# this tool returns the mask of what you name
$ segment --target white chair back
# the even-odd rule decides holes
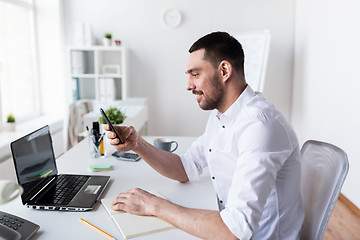
[[[67,150],[74,146],[79,140],[79,135],[86,130],[84,125],[83,122],[83,116],[87,113],[92,111],[94,107],[94,102],[93,100],[89,100],[83,99],[84,100],[79,100],[74,102],[69,106],[69,110],[67,118],[69,120],[65,122],[65,127],[67,135],[66,136],[66,146]]]
[[[301,163],[302,167],[301,190],[302,198],[305,210],[305,217],[301,232],[301,240],[319,240],[323,238],[327,225],[348,172],[349,166],[346,153],[341,149],[333,145],[327,143],[311,140],[305,142],[301,150]]]

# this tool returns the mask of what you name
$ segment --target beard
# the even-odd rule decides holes
[[[208,94],[205,94],[201,91],[193,91],[193,93],[198,93],[202,94],[202,99],[200,99],[198,103],[199,103],[200,108],[204,110],[212,110],[218,108],[223,100],[224,92],[224,88],[218,75],[215,75],[210,81],[211,88]]]

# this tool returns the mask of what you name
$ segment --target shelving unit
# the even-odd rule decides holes
[[[90,47],[73,47],[69,48],[70,68],[72,99],[74,101],[84,99],[96,100],[101,103],[110,103],[114,101],[127,99],[128,95],[128,70],[127,49],[124,47],[113,46],[115,47],[94,46]]]

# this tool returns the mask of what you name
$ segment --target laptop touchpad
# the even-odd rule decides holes
[[[101,187],[101,185],[88,185],[84,191],[85,193],[90,194],[97,194]]]

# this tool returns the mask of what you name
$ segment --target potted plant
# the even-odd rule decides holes
[[[15,125],[16,127],[15,122],[15,117],[11,114],[9,114],[7,118],[7,127],[9,131],[15,131],[16,128]]]
[[[108,117],[110,121],[113,125],[117,125],[122,124],[124,120],[125,120],[127,116],[122,111],[115,107],[110,107],[109,109],[105,110],[105,112]],[[105,118],[102,116],[100,116],[98,120],[101,125],[102,123],[102,131],[104,126],[103,125],[107,124]]]
[[[105,46],[111,46],[112,44],[112,34],[108,32],[107,31],[104,35],[103,44]]]

